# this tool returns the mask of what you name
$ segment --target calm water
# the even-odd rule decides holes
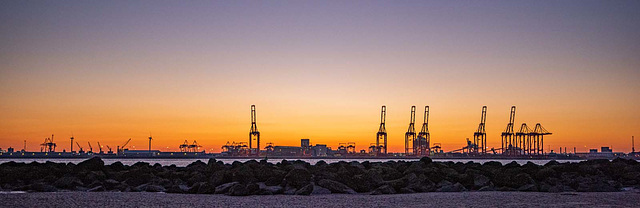
[[[126,165],[131,165],[140,161],[152,164],[158,163],[164,166],[173,165],[184,167],[198,160],[206,163],[209,159],[103,159],[106,165],[119,161]],[[530,161],[534,163],[534,164],[543,165],[551,160],[519,160],[497,159],[477,159],[473,160],[469,159],[434,159],[434,161],[445,162],[451,161],[454,162],[461,162],[465,163],[471,161],[479,163],[483,163],[493,161],[501,162],[503,165],[514,161],[522,165]],[[300,159],[311,164],[316,164],[317,162],[322,160],[328,163],[332,163],[342,161],[348,161],[346,162],[355,161],[362,162],[367,161],[374,162],[397,161],[416,161],[420,159]],[[48,161],[59,163],[67,163],[71,162],[76,164],[86,159],[46,159],[13,158],[9,159],[0,159],[0,164],[11,161],[29,163],[35,161],[41,163]],[[219,161],[229,164],[235,161],[245,162],[251,159],[216,159]],[[562,163],[567,162],[578,162],[581,160],[555,160]],[[282,159],[269,159],[269,163],[276,163],[282,161]],[[289,161],[293,161],[293,159],[288,159]]]

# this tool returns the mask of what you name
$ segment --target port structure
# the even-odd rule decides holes
[[[532,147],[532,143],[531,134],[532,130],[528,127],[526,123],[522,123],[520,128],[518,132],[515,133],[515,142],[516,140],[513,150],[513,154],[516,155],[530,155],[531,153]]]
[[[259,155],[260,149],[260,133],[258,130],[256,122],[256,116],[255,105],[251,105],[251,122],[252,120],[251,128],[249,134],[249,150],[250,154],[252,154]],[[255,149],[253,148],[253,144],[255,140]]]
[[[417,136],[417,139],[413,141],[413,150],[416,155],[421,156],[429,156],[431,151],[430,144],[430,135],[428,126],[429,116],[429,106],[425,106],[425,110],[423,120],[423,124],[420,131]]]
[[[502,147],[501,149],[503,154],[505,154],[510,155],[512,151],[511,152],[514,136],[514,125],[515,119],[516,107],[512,105],[511,109],[509,122],[503,133],[502,131],[501,138]]]
[[[481,120],[477,130],[474,133],[474,138],[472,142],[473,142],[474,149],[473,149],[472,153],[477,154],[486,154],[487,152],[486,137],[486,132],[485,128],[486,118],[487,107],[483,105],[482,109]]]
[[[230,142],[228,140],[226,144],[222,146],[222,151],[224,152],[228,152],[233,156],[246,156],[249,152],[249,150],[246,142]]]
[[[56,143],[53,142],[53,139],[54,135],[52,134],[50,138],[45,138],[44,142],[41,145],[40,143],[41,148],[41,152],[55,152],[56,147],[57,147]]]
[[[530,133],[533,145],[533,150],[531,154],[539,155],[543,155],[544,153],[544,137],[545,135],[549,135],[553,134],[549,132],[539,123],[538,122],[531,133]]]
[[[126,146],[131,140],[131,138],[130,138],[121,146],[117,146],[117,152],[116,152],[119,156],[119,154],[123,154]]]
[[[385,125],[386,119],[386,106],[383,105],[381,109],[381,122],[379,128],[379,130],[376,135],[376,142],[373,151],[377,155],[383,154],[386,155],[387,153],[387,138],[386,123]],[[379,144],[381,139],[383,140],[383,145]]]
[[[84,153],[84,151],[82,147],[80,146],[78,142],[76,142],[76,146],[77,145],[79,149],[78,153]]]
[[[416,138],[415,125],[414,127],[415,119],[415,106],[412,106],[411,109],[411,116],[409,126],[407,131],[405,134],[405,155],[409,155],[414,154],[416,153],[412,151],[410,153],[410,150],[412,150],[410,143],[414,143],[413,142]]]

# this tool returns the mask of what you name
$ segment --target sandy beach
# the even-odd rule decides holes
[[[26,193],[0,194],[0,199],[3,207],[241,207],[344,207],[348,206],[369,207],[640,207],[640,192],[632,191],[633,192],[579,193],[540,193],[508,192],[482,192],[430,193],[403,194],[391,195],[355,195],[339,194],[308,196],[282,195],[237,197],[222,195],[203,195],[158,193],[138,192],[134,193],[114,192],[89,193],[85,192]]]

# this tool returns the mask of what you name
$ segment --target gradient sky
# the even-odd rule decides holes
[[[250,124],[250,104],[257,104],[257,117],[263,148],[268,141],[280,145],[300,145],[300,138],[310,138],[312,144],[326,144],[335,148],[341,142],[356,142],[358,151],[374,142],[379,123],[380,106],[386,104],[390,151],[403,151],[411,104],[417,106],[416,132],[421,127],[424,104],[431,107],[430,127],[432,143],[441,143],[446,150],[461,148],[477,128],[482,106],[488,105],[487,125],[488,147],[500,146],[500,133],[507,125],[510,105],[517,105],[516,127],[525,122],[531,126],[539,122],[554,135],[545,138],[545,148],[576,147],[581,151],[602,146],[613,146],[614,151],[631,151],[631,135],[640,136],[640,1],[344,1],[0,1],[0,147],[21,149],[23,140],[27,140],[28,150],[39,151],[38,144],[54,133],[59,150],[68,149],[71,134],[85,149],[87,140],[116,148],[130,138],[138,150],[146,148],[149,132],[154,136],[154,149],[175,150],[185,139],[196,140],[208,150],[218,151],[226,141],[247,141]]]

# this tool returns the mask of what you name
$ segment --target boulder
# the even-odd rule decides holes
[[[314,186],[313,184],[309,184],[305,186],[297,190],[296,189],[295,195],[309,195],[313,192]]]
[[[246,186],[243,185],[238,183],[239,184],[235,184],[229,188],[228,193],[227,191],[226,195],[233,196],[245,196],[249,195],[249,191]]]
[[[373,195],[390,194],[395,194],[396,192],[394,188],[392,186],[388,185],[382,185],[374,190],[371,194]]]
[[[318,182],[319,187],[320,186],[328,189],[333,193],[340,193],[353,194],[357,193],[352,189],[345,185],[339,182],[331,180],[325,179],[323,179]]]
[[[102,186],[97,186],[92,188],[91,188],[86,191],[88,192],[102,192],[107,190]]]
[[[146,186],[146,189],[143,191],[150,192],[166,192],[166,190],[163,186],[150,184],[151,185]]]
[[[205,183],[198,183],[200,184],[196,192],[198,194],[214,194],[216,189],[216,186],[214,184],[203,182]]]
[[[524,185],[518,188],[518,191],[527,192],[534,192],[538,191],[538,187],[537,189],[536,185],[532,184],[526,184],[528,185]]]
[[[54,186],[58,188],[65,189],[73,189],[77,186],[84,186],[83,182],[79,179],[75,177],[74,177],[66,176],[68,177],[64,177],[60,178],[53,183]]]
[[[311,182],[311,174],[308,170],[299,168],[296,168],[289,171],[284,178],[285,182],[286,180],[286,185],[291,186],[296,188],[300,188],[304,186],[305,186]]]
[[[497,191],[497,190],[493,184],[485,186],[484,186],[477,190],[480,191]]]
[[[27,189],[32,191],[39,192],[55,192],[58,190],[53,186],[48,184],[40,183],[37,183],[29,185]]]
[[[446,185],[436,190],[438,192],[460,192],[468,190],[460,183],[456,183],[452,185]]]
[[[483,187],[487,185],[491,182],[489,178],[483,175],[478,174],[473,177],[474,182],[474,186],[477,187]]]
[[[320,195],[331,194],[331,191],[330,190],[317,185],[314,185],[313,190],[311,194],[312,195]]]
[[[182,185],[174,185],[170,187],[170,188],[165,191],[168,193],[188,193],[189,191],[189,187],[185,185],[181,184]]]
[[[81,162],[76,165],[76,168],[82,170],[101,170],[104,166],[104,162],[98,157],[93,157],[89,159]]]
[[[238,182],[229,182],[231,183],[226,183],[218,186],[216,187],[214,193],[217,194],[226,194],[232,186],[233,186],[240,183]]]

